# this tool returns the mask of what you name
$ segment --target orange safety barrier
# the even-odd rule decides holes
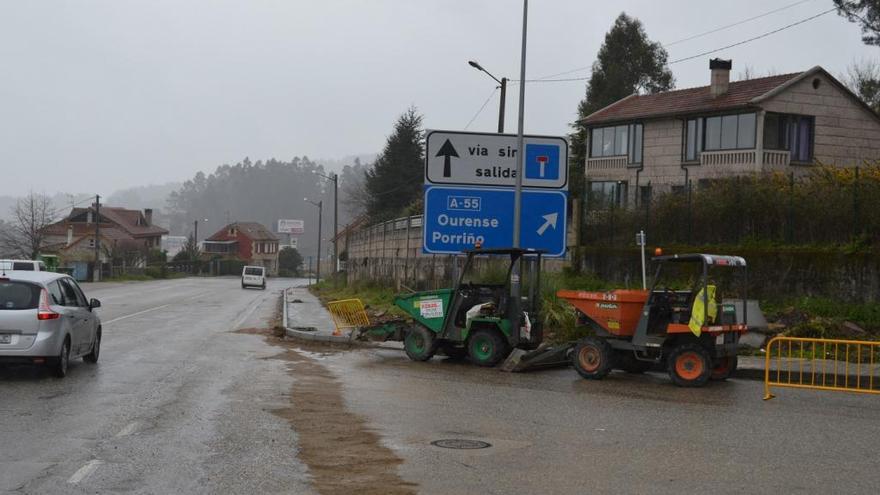
[[[880,342],[830,339],[785,337],[773,337],[767,344],[765,362],[765,400],[773,398],[770,387],[780,387],[850,392],[872,394],[880,394]],[[775,363],[775,369],[770,368]]]
[[[370,325],[369,319],[361,299],[347,299],[345,300],[332,301],[328,303],[328,309],[334,322],[335,328],[333,335],[341,335],[341,330],[345,328],[355,328],[366,327]]]

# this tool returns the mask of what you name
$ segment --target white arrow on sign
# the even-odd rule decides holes
[[[550,226],[555,230],[558,218],[558,213],[552,213],[545,215],[541,216],[545,219],[545,222],[538,228],[537,233],[540,237]]]

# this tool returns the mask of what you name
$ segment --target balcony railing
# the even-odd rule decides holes
[[[622,156],[609,157],[597,158],[589,158],[587,161],[587,170],[602,170],[625,169],[627,165],[627,156]]]
[[[785,166],[789,165],[790,161],[790,152],[788,151],[766,150],[763,152],[764,156],[763,165],[780,166]]]
[[[700,156],[702,165],[714,166],[715,165],[753,165],[756,161],[756,150],[733,150],[731,151],[703,151]]]

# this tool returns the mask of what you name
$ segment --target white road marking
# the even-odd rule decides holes
[[[252,304],[252,307],[236,320],[232,327],[233,330],[237,330],[241,324],[254,313],[257,308],[262,304],[266,297],[261,295],[256,298]]]
[[[126,426],[115,435],[115,437],[121,437],[129,435],[135,431],[140,424],[137,422],[132,422]]]
[[[85,464],[78,470],[68,479],[68,483],[72,484],[76,484],[80,482],[93,473],[102,463],[104,462],[96,459],[93,459]]]
[[[106,325],[143,314],[161,309],[172,305],[170,304],[163,305],[141,311],[131,314],[119,317],[108,321],[102,322],[105,326]]]

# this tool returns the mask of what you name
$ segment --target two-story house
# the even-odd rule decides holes
[[[250,265],[263,266],[269,275],[278,275],[279,238],[263,225],[256,222],[236,222],[225,226],[206,239],[202,243],[202,252],[206,255],[214,257],[241,259]]]
[[[96,229],[100,247],[98,255],[102,263],[112,262],[114,257],[124,256],[133,260],[135,265],[144,265],[147,251],[154,249],[160,249],[162,236],[168,234],[167,230],[152,223],[152,209],[146,209],[142,211],[102,205],[98,208],[93,205],[84,208],[76,207],[63,219],[44,228],[43,253],[54,254],[59,257],[60,266],[72,269],[75,277],[84,281],[90,272],[89,265],[95,261]],[[136,256],[129,255],[137,252]]]
[[[651,191],[662,192],[713,178],[767,172],[792,172],[799,175],[815,164],[849,167],[880,159],[880,117],[845,86],[819,66],[803,72],[730,82],[731,60],[712,59],[710,63],[710,85],[647,95],[632,94],[582,119],[588,128],[586,175],[590,190],[622,205],[636,203],[647,198]]]

